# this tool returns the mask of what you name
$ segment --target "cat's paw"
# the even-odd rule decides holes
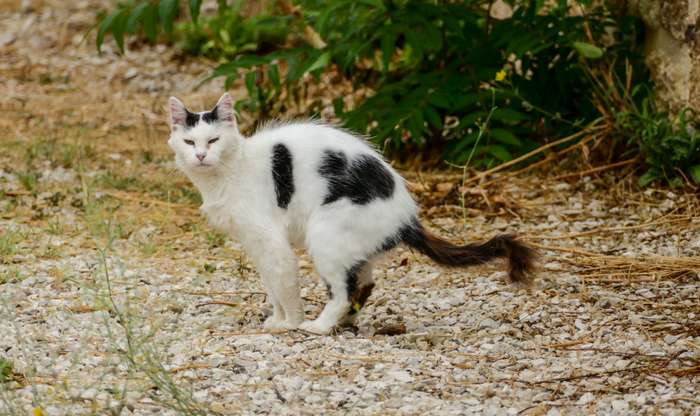
[[[348,314],[343,317],[339,323],[339,326],[344,327],[350,327],[357,326],[357,322],[358,314],[354,313],[356,314]]]
[[[333,326],[334,325],[328,325],[323,322],[319,322],[318,319],[311,321],[304,321],[299,325],[299,329],[305,331],[312,333],[321,335],[325,335],[329,334]]]
[[[275,316],[270,316],[264,321],[263,328],[266,330],[286,330],[295,329],[296,327],[290,324],[286,321]]]

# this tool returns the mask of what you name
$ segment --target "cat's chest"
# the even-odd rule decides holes
[[[239,228],[240,216],[240,207],[237,207],[235,203],[231,203],[226,201],[218,201],[216,202],[206,202],[200,207],[200,211],[204,214],[211,226],[219,231],[229,234],[236,234],[237,229]]]

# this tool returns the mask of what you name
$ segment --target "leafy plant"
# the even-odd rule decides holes
[[[283,96],[290,97],[300,84],[309,82],[306,74],[318,75],[323,69],[334,68],[354,83],[373,92],[355,107],[346,108],[341,97],[335,99],[335,110],[349,128],[369,134],[388,152],[441,149],[446,160],[462,164],[471,156],[479,166],[512,159],[514,153],[522,153],[536,148],[538,138],[552,133],[565,134],[584,126],[598,116],[590,102],[579,99],[591,89],[584,72],[588,61],[609,54],[609,59],[635,54],[638,38],[633,19],[612,20],[609,9],[599,8],[584,16],[571,16],[564,1],[546,13],[541,13],[541,2],[526,2],[517,9],[512,18],[500,21],[488,18],[484,13],[484,1],[443,2],[405,1],[374,1],[358,2],[337,0],[332,2],[299,1],[305,22],[314,28],[327,45],[323,50],[306,44],[261,56],[243,56],[217,68],[213,76],[224,76],[231,82],[243,73],[250,96],[239,105],[262,114],[268,100]],[[624,28],[617,46],[606,49],[593,44],[615,29]],[[495,106],[489,126],[478,145],[479,125]]]
[[[240,54],[259,53],[276,49],[278,45],[283,45],[291,29],[292,17],[278,14],[273,10],[265,10],[259,14],[251,16],[244,16],[241,10],[242,2],[237,2],[232,6],[220,9],[215,16],[197,21],[185,22],[177,26],[176,33],[178,40],[178,45],[185,53],[193,55],[203,55],[221,62],[233,59]]]
[[[23,172],[17,172],[17,176],[20,182],[25,189],[30,192],[35,190],[37,186],[40,177],[40,173],[33,171],[25,171]]]
[[[587,74],[593,86],[591,101],[597,109],[600,115],[608,124],[612,139],[605,147],[608,153],[618,153],[626,157],[632,154],[640,154],[646,166],[646,171],[639,179],[639,186],[646,186],[660,179],[673,186],[681,186],[683,182],[700,184],[700,131],[698,131],[697,116],[689,109],[684,109],[674,116],[659,106],[652,90],[639,77],[637,68],[626,62],[623,71],[615,71],[610,68],[610,64],[602,64],[590,69]],[[611,159],[613,155],[609,154],[607,158]]]
[[[631,144],[639,146],[644,155],[648,170],[639,179],[639,185],[645,186],[657,180],[663,180],[674,186],[682,186],[684,177],[700,185],[700,132],[687,120],[692,113],[688,109],[681,111],[677,116],[672,117],[667,113],[656,110],[653,100],[645,99],[638,110],[620,113],[617,120],[621,131],[628,136]]]
[[[4,358],[0,357],[0,383],[2,383],[8,381],[12,375],[13,367],[12,363],[8,360]]]
[[[169,38],[178,37],[185,52],[205,55],[222,62],[210,77],[225,77],[227,87],[241,78],[249,94],[236,104],[238,111],[246,111],[260,119],[301,109],[309,115],[319,114],[323,106],[318,102],[306,107],[298,104],[308,85],[318,81],[322,72],[335,73],[365,93],[357,102],[345,98],[347,91],[331,92],[335,114],[351,129],[370,135],[388,154],[438,153],[447,161],[462,165],[487,166],[505,161],[535,148],[545,137],[569,135],[602,117],[641,132],[645,112],[631,111],[624,122],[616,115],[630,110],[630,106],[598,99],[607,94],[592,73],[603,68],[613,77],[621,77],[628,65],[642,67],[641,48],[643,33],[641,22],[616,9],[616,3],[603,4],[580,0],[575,13],[566,0],[555,2],[512,0],[513,16],[502,20],[490,17],[491,0],[442,1],[408,0],[302,0],[277,2],[287,15],[266,11],[259,16],[243,17],[238,6],[230,6],[220,0],[217,16],[199,16],[200,2],[188,2],[192,22],[173,25],[179,10],[177,0],[160,0],[120,6],[101,21],[97,47],[110,32],[121,50],[125,33],[135,33],[142,28],[147,38],[153,41],[160,30]],[[649,159],[656,175],[667,175],[677,163],[690,163],[685,172],[696,172],[691,136],[677,137],[680,130],[659,125],[654,134],[648,130],[639,142],[648,155],[657,154],[652,149],[687,139],[687,154],[681,152],[672,157],[665,150]],[[648,73],[639,70],[631,81],[632,85],[649,85]],[[151,18],[157,9],[159,18]]]

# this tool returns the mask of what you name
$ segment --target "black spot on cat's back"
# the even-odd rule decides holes
[[[277,204],[280,208],[287,209],[295,190],[293,171],[292,156],[290,151],[285,145],[280,143],[273,146],[272,161],[272,175],[274,183]]]
[[[327,180],[328,190],[323,202],[324,206],[344,197],[349,198],[354,204],[364,205],[376,198],[387,199],[391,197],[394,191],[395,183],[391,173],[377,157],[367,154],[360,154],[350,161],[343,151],[325,150],[318,171],[321,176]]]

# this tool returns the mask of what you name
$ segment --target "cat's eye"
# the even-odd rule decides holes
[[[211,144],[212,144],[218,141],[219,139],[219,137],[215,137],[215,138],[209,140],[208,143]]]
[[[194,141],[193,140],[185,139],[184,142],[189,145],[193,146],[194,145]]]

